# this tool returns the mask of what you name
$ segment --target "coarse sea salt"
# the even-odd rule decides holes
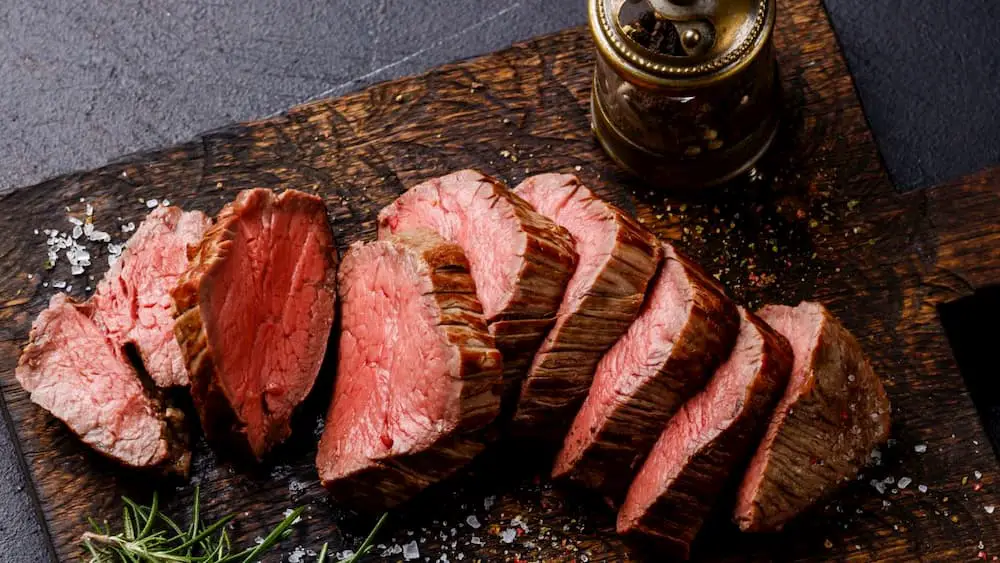
[[[995,506],[993,505],[984,505],[984,509],[987,514],[993,514],[995,510]]]
[[[899,488],[900,489],[904,489],[912,483],[912,479],[908,477],[903,477],[901,478],[900,478],[897,484]]]
[[[517,535],[517,531],[513,528],[507,528],[500,533],[500,538],[503,543],[509,544],[513,542]]]
[[[145,202],[146,206],[146,207],[151,209],[157,207],[159,203],[157,199],[150,199]]]
[[[466,518],[466,522],[471,528],[476,529],[482,527],[478,519],[475,515],[470,515]]]
[[[402,546],[402,550],[403,556],[405,560],[414,560],[420,558],[419,548],[416,541],[412,541]]]
[[[927,450],[927,445],[925,444],[919,444],[914,446],[914,451],[917,453],[925,453]]]

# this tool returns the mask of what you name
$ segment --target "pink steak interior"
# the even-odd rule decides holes
[[[380,232],[398,233],[422,227],[436,231],[444,238],[462,247],[470,263],[470,269],[488,323],[503,311],[514,296],[527,242],[527,238],[511,205],[495,194],[495,187],[489,179],[474,171],[465,170],[425,182],[411,189],[384,210],[380,217]]]
[[[332,240],[322,202],[300,193],[285,192],[272,203],[273,196],[267,190],[256,190],[243,200],[244,209],[232,226],[233,238],[226,258],[202,292],[203,318],[211,345],[216,351],[216,367],[225,393],[241,422],[246,425],[248,441],[256,454],[267,450],[270,444],[287,436],[289,419],[294,408],[308,395],[322,362],[334,312],[334,295],[330,279]]]
[[[352,251],[341,268],[342,324],[337,383],[319,458],[333,461],[322,473],[324,480],[334,480],[369,466],[374,461],[428,449],[437,438],[454,430],[458,423],[461,391],[458,354],[439,327],[440,315],[429,274],[423,264],[390,243],[380,241]]]

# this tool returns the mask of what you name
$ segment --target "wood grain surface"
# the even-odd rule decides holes
[[[65,261],[46,271],[45,237],[34,229],[66,228],[66,207],[76,214],[92,203],[96,227],[116,233],[123,222],[139,222],[148,209],[139,199],[168,198],[173,204],[214,213],[240,189],[258,186],[307,190],[325,198],[340,247],[374,237],[378,210],[418,181],[469,166],[514,184],[533,172],[572,171],[600,194],[634,212],[661,236],[677,242],[724,282],[732,295],[747,305],[815,298],[827,304],[859,338],[885,383],[894,405],[894,442],[881,452],[881,464],[780,535],[761,537],[739,535],[719,519],[695,549],[703,560],[968,560],[1000,554],[1000,515],[983,508],[1000,505],[997,462],[954,362],[936,308],[1000,279],[1000,169],[906,196],[897,194],[887,179],[827,18],[818,0],[780,0],[776,39],[786,102],[780,141],[754,176],[694,202],[652,194],[614,168],[592,139],[587,116],[593,49],[586,29],[575,29],[415,77],[378,85],[352,95],[295,108],[283,116],[208,133],[189,143],[20,189],[0,199],[0,383],[58,555],[69,561],[81,555],[76,543],[89,514],[113,519],[122,493],[147,501],[155,486],[166,496],[167,511],[179,511],[189,503],[193,488],[123,471],[89,451],[57,421],[30,403],[12,373],[34,316],[45,306],[55,280],[71,280],[74,296],[85,296],[86,277],[73,278]],[[416,540],[422,557],[491,561],[658,560],[655,550],[622,542],[613,532],[613,516],[586,495],[564,490],[537,476],[545,461],[513,445],[490,452],[465,475],[433,489],[393,516],[380,542],[390,547]],[[233,534],[247,542],[281,519],[285,508],[306,504],[306,517],[282,548],[317,548],[324,540],[341,550],[355,546],[372,519],[344,512],[318,487],[313,462],[320,418],[329,399],[333,375],[329,360],[316,391],[297,417],[295,437],[260,468],[221,458],[197,440],[193,476],[201,485],[208,515],[239,514]],[[103,274],[106,255],[95,253],[91,275]],[[509,544],[501,537],[507,529],[517,532]],[[474,529],[466,520],[474,514],[482,526]]]

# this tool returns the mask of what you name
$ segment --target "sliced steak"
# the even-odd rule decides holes
[[[322,484],[336,497],[368,511],[378,511],[406,501],[421,490],[459,470],[484,448],[483,430],[499,413],[502,378],[502,358],[489,335],[465,255],[459,246],[445,241],[432,231],[419,229],[363,245],[356,243],[346,255],[338,275],[342,315],[337,382],[317,457],[317,466]]]
[[[187,385],[189,380],[184,361],[173,331],[174,323],[170,293],[179,278],[188,269],[187,246],[198,244],[212,220],[199,211],[185,212],[176,207],[159,207],[150,213],[129,239],[125,250],[100,283],[92,299],[95,321],[113,342],[121,346],[127,343],[133,344],[151,378],[160,387]]]
[[[293,189],[278,195],[267,189],[244,190],[220,212],[216,223],[192,253],[190,267],[173,291],[176,319],[175,331],[191,378],[191,392],[206,435],[215,442],[226,437],[258,459],[289,435],[291,414],[310,392],[323,360],[335,313],[336,250],[322,199]]]
[[[467,258],[489,329],[504,358],[505,401],[512,406],[531,359],[554,321],[564,290],[577,262],[572,239],[566,230],[532,209],[530,205],[496,180],[471,170],[463,170],[419,184],[409,190],[379,213],[379,238],[418,228],[428,228],[462,247]]]
[[[821,304],[805,302],[796,307],[770,305],[759,312],[760,317],[788,339],[794,353],[794,364],[790,381],[740,487],[734,519],[744,531],[776,531],[797,515],[855,476],[868,459],[873,448],[888,438],[890,426],[890,404],[880,381],[867,361],[857,340]]]
[[[600,361],[589,393],[574,421],[555,462],[552,477],[568,477],[603,494],[614,507],[621,501],[633,474],[663,430],[667,422],[687,399],[703,388],[710,375],[729,353],[738,331],[739,317],[736,306],[725,296],[721,287],[698,266],[664,243],[664,262],[638,317],[625,334]]]
[[[562,300],[555,323],[536,354],[523,384],[512,426],[512,432],[537,438],[561,440],[590,387],[596,367],[601,358],[626,331],[638,313],[648,285],[655,274],[661,257],[661,246],[654,235],[642,227],[623,211],[597,197],[574,176],[562,174],[542,174],[526,179],[514,191],[539,212],[568,230],[573,237],[579,260]]]
[[[62,292],[51,297],[49,307],[38,316],[32,326],[29,343],[24,349],[15,372],[16,378],[34,402],[62,421],[87,444],[103,454],[125,465],[138,468],[152,468],[187,475],[190,460],[185,437],[176,433],[183,417],[179,411],[165,408],[147,392],[122,348],[107,337],[92,319],[94,312],[91,304],[76,304]]]
[[[741,475],[766,427],[773,409],[786,387],[792,367],[792,352],[787,340],[750,313],[741,309],[741,326],[732,353],[716,372],[705,389],[686,403],[670,421],[632,483],[617,520],[618,532],[622,534],[642,534],[656,539],[666,555],[673,558],[689,559],[691,544],[720,496],[733,482],[732,475]]]

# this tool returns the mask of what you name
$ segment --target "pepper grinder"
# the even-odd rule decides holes
[[[592,94],[592,127],[602,147],[617,163],[651,185],[672,190],[691,190],[719,184],[748,171],[766,151],[776,135],[780,101],[777,67],[772,41],[776,0],[589,0],[589,21],[598,51]]]

